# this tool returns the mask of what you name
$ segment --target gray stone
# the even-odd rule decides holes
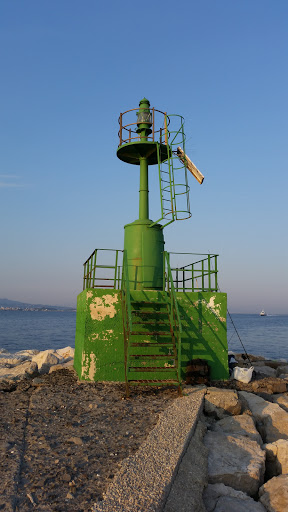
[[[221,483],[219,484],[208,484],[208,485],[203,494],[203,499],[207,512],[266,512],[266,510],[261,503],[255,501],[246,494]]]
[[[286,412],[277,404],[268,402],[259,396],[243,391],[238,394],[251,411],[256,422],[257,429],[258,429],[264,442],[268,443],[276,441],[281,438],[288,439],[288,413]]]
[[[286,365],[283,365],[283,364],[277,368],[276,375],[277,377],[281,375],[282,374],[288,374],[288,367],[287,363]]]
[[[276,377],[276,371],[275,369],[270,367],[271,366],[262,365],[264,366],[255,366],[254,369],[256,376],[258,375],[266,377]]]
[[[248,437],[256,442],[260,445],[264,444],[263,443],[262,439],[256,428],[253,418],[247,414],[244,414],[235,416],[223,418],[222,420],[216,422],[215,429],[217,431],[221,431],[230,434],[234,436],[239,436],[237,435]]]
[[[287,412],[288,412],[288,398],[287,394],[277,394],[272,396],[273,402],[278,404],[281,408]]]
[[[264,479],[265,465],[265,451],[262,450],[257,442],[243,436],[234,436],[219,432],[208,432],[204,439],[205,446],[209,449],[208,460],[208,475],[209,483],[223,483],[233,488],[244,492],[249,495],[254,496],[258,491],[259,486],[263,483]]]
[[[221,419],[228,415],[239,415],[241,412],[241,404],[236,391],[232,390],[225,390],[213,387],[207,388],[207,390],[204,401],[204,409],[206,414],[218,418],[216,419]]]
[[[275,476],[282,474],[288,474],[288,440],[280,439],[272,443],[268,443],[263,447],[266,451],[266,478],[270,479]]]
[[[14,367],[10,368],[0,368],[0,381],[18,381],[29,378],[32,378],[38,374],[37,364],[30,361],[25,361],[20,364]]]
[[[265,483],[259,490],[260,501],[265,507],[268,512],[286,512],[288,509],[288,475],[282,475],[275,477]]]

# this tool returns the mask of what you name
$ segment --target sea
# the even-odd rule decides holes
[[[27,349],[33,349],[42,350],[63,348],[67,346],[75,347],[76,311],[42,311],[0,310],[0,348],[5,349],[12,353]],[[257,355],[261,355],[267,358],[288,360],[288,315],[268,315],[264,317],[254,314],[231,314],[227,319],[227,331],[228,349],[236,353],[246,353]]]

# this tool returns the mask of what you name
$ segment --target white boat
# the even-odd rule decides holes
[[[267,316],[267,315],[263,309],[260,313],[260,316]]]

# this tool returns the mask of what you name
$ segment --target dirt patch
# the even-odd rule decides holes
[[[0,420],[0,440],[1,446],[0,465],[1,469],[0,490],[0,510],[25,512],[30,510],[45,511],[74,512],[89,511],[94,503],[102,499],[103,493],[123,460],[137,450],[157,422],[159,415],[177,396],[177,390],[166,388],[140,388],[132,390],[130,399],[124,400],[124,385],[109,383],[79,383],[76,374],[70,370],[59,370],[47,375],[38,377],[31,382],[22,384],[0,392],[1,415]]]

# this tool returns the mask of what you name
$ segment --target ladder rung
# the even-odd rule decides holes
[[[171,336],[171,332],[163,331],[156,331],[152,332],[142,331],[133,331],[129,333],[131,334],[129,335],[137,335],[154,336],[158,335],[167,336]]]
[[[129,354],[129,357],[138,358],[153,358],[151,359],[165,358],[168,360],[175,359],[175,357],[171,354],[172,355],[162,354],[157,355],[149,354],[140,354],[142,355],[136,354]]]
[[[167,347],[173,347],[173,342],[169,341],[170,342],[133,342],[129,345],[132,347],[162,347],[160,346]]]
[[[167,302],[161,301],[143,301],[131,300],[131,303],[136,304],[142,305],[151,304],[158,306],[159,305],[166,305],[167,307]]]
[[[136,372],[169,372],[173,371],[174,372],[176,368],[176,366],[162,367],[157,367],[159,366],[153,367],[138,367],[130,366],[129,368],[129,372],[133,373]]]
[[[177,380],[168,379],[162,380],[152,380],[146,379],[148,380],[144,380],[140,379],[142,380],[128,380],[129,384],[134,385],[152,385],[156,384],[160,386],[161,385],[170,385],[168,384],[175,385],[180,385],[179,381]]]

